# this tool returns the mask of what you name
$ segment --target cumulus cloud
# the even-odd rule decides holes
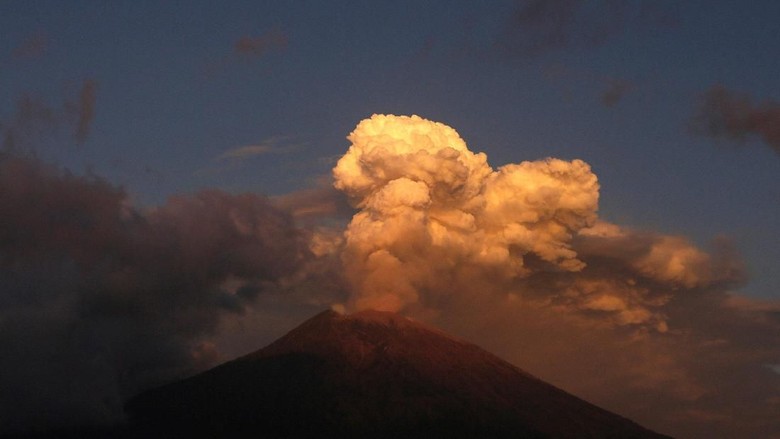
[[[328,306],[398,310],[474,341],[545,380],[657,430],[680,437],[762,437],[780,431],[780,373],[780,303],[754,300],[736,294],[747,277],[738,253],[726,238],[718,238],[706,249],[681,236],[631,228],[598,218],[599,183],[587,162],[548,158],[491,168],[485,154],[471,151],[454,128],[418,117],[376,115],[361,122],[349,136],[351,146],[333,169],[333,182],[323,180],[318,187],[270,199],[256,195],[232,195],[213,190],[172,198],[161,206],[143,210],[132,205],[123,190],[95,177],[83,177],[9,154],[0,156],[0,352],[0,432],[120,420],[123,399],[146,387],[215,363],[222,352],[245,353],[296,324],[303,313]],[[32,131],[46,120],[50,111],[31,100],[23,109]]]
[[[7,155],[0,156],[0,291],[0,388],[0,423],[3,432],[33,428],[67,427],[87,423],[107,423],[121,419],[123,400],[140,389],[211,363],[216,351],[209,341],[223,316],[242,313],[263,292],[287,289],[290,278],[302,284],[307,277],[297,272],[312,258],[305,232],[296,228],[288,214],[257,195],[231,195],[218,191],[205,191],[192,196],[176,196],[160,207],[145,212],[132,207],[124,191],[96,178],[78,177],[36,161]]]
[[[759,138],[768,146],[780,154],[780,103],[770,100],[755,104],[748,95],[733,92],[720,85],[714,85],[703,94],[695,115],[692,122],[694,131],[702,135],[735,141],[742,142],[754,136]]]
[[[359,124],[348,138],[352,145],[333,170],[335,187],[344,192],[358,210],[345,231],[343,245],[332,250],[341,257],[351,296],[346,305],[351,309],[374,308],[399,311],[437,324],[485,346],[544,379],[668,434],[695,437],[759,436],[765,431],[780,431],[776,417],[771,414],[780,393],[780,377],[771,369],[780,357],[780,322],[777,303],[759,304],[734,293],[746,281],[745,268],[731,243],[719,237],[707,251],[684,237],[628,228],[597,218],[599,191],[597,179],[586,162],[548,159],[490,168],[485,154],[470,151],[455,129],[417,117],[375,115]]]
[[[684,237],[634,232],[597,219],[599,188],[597,178],[585,161],[549,159],[505,165],[495,170],[488,165],[485,154],[471,152],[453,128],[417,117],[375,115],[361,122],[348,138],[353,144],[333,169],[335,187],[345,192],[358,210],[345,231],[345,246],[342,258],[354,292],[349,306],[396,311],[437,306],[438,302],[461,289],[460,285],[485,282],[505,292],[532,303],[593,315],[617,325],[636,325],[664,332],[668,329],[663,308],[676,293],[740,280],[739,266],[725,269],[716,257],[696,247]]]
[[[570,247],[571,235],[595,221],[598,196],[598,181],[587,164],[578,160],[569,162],[555,159],[508,165],[493,171],[484,154],[471,152],[455,130],[445,125],[417,117],[375,115],[359,124],[349,137],[352,145],[333,170],[336,188],[344,191],[361,211],[354,216],[346,232],[345,264],[354,284],[354,306],[397,311],[419,302],[422,291],[440,289],[441,285],[432,284],[438,273],[476,265],[507,279],[525,276],[529,271],[523,257],[530,254],[553,270],[578,271],[584,266]]]

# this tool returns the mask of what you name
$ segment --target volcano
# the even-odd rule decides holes
[[[368,311],[347,315],[326,311],[313,317],[267,347],[192,377],[143,393],[129,401],[126,407],[136,432],[144,436],[185,437],[497,437],[531,438],[659,438],[663,436],[569,394],[538,379],[480,348],[436,329],[392,313]]]

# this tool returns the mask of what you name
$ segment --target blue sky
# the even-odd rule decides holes
[[[513,2],[491,2],[488,6],[467,2],[75,2],[6,2],[0,20],[4,35],[0,47],[0,114],[8,120],[20,95],[31,94],[54,106],[75,93],[86,78],[96,82],[95,113],[87,140],[80,145],[61,138],[34,147],[40,157],[79,172],[89,169],[126,188],[142,204],[157,204],[173,194],[209,187],[280,194],[307,187],[328,170],[348,145],[344,138],[360,120],[374,113],[416,114],[454,126],[474,150],[486,152],[493,166],[545,157],[580,158],[590,163],[602,182],[601,216],[614,222],[687,235],[704,246],[717,234],[731,237],[748,262],[752,280],[745,292],[764,297],[779,297],[780,278],[772,267],[780,258],[780,188],[780,156],[754,137],[740,143],[693,135],[688,127],[700,95],[716,83],[759,101],[777,99],[780,33],[775,20],[780,11],[776,2],[630,2],[602,41],[588,42],[588,32],[604,24],[602,3],[582,12],[577,27],[566,30],[568,41],[529,53],[499,47],[512,20]],[[274,33],[285,36],[286,44],[271,44],[257,54],[238,53],[234,46],[241,37],[258,38]],[[227,150],[272,142],[278,153],[257,155],[241,161],[217,159]],[[615,83],[620,97],[609,107],[601,98]],[[39,51],[20,55],[18,49],[39,40]],[[653,4],[651,14],[641,9]]]

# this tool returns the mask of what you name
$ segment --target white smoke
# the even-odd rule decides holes
[[[585,162],[551,159],[507,165],[495,170],[488,165],[486,154],[471,152],[455,130],[445,125],[415,116],[374,115],[360,123],[348,137],[352,144],[333,170],[336,188],[345,192],[360,211],[353,217],[346,232],[346,247],[342,257],[353,292],[351,307],[398,311],[419,302],[425,293],[441,294],[448,281],[458,281],[452,277],[476,272],[505,281],[528,275],[532,271],[525,260],[532,255],[537,264],[551,270],[578,271],[585,266],[571,247],[572,238],[579,230],[595,224],[599,196],[597,179]]]

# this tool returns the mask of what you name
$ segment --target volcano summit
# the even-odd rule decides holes
[[[143,393],[126,405],[136,431],[156,435],[190,435],[216,437],[531,437],[657,438],[662,436],[549,385],[476,346],[396,314],[367,310],[349,316],[327,311],[315,316],[267,347],[190,378]]]

